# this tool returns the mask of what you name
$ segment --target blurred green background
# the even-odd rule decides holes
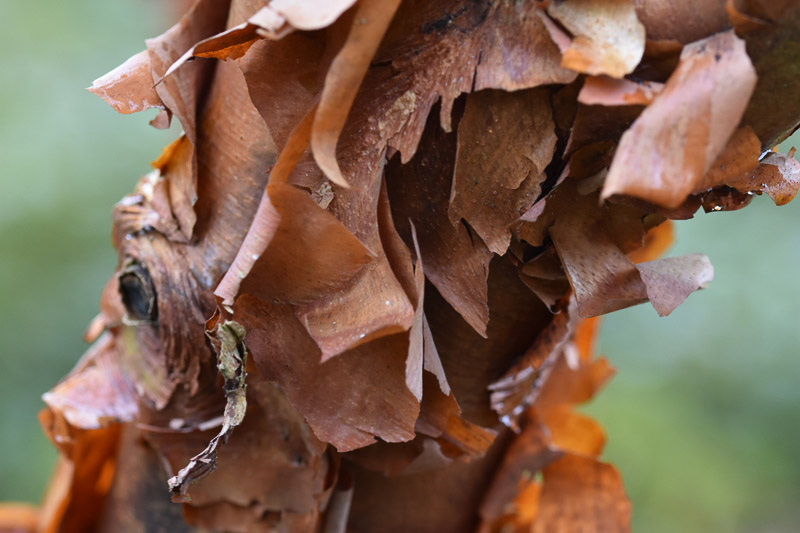
[[[748,531],[790,532],[800,527],[800,201],[778,209],[767,198],[759,198],[740,212],[703,215],[676,225],[678,242],[669,254],[705,252],[716,268],[716,278],[709,289],[693,295],[668,318],[659,318],[649,305],[622,311],[605,318],[598,351],[609,356],[620,373],[585,410],[599,418],[610,436],[604,457],[619,466],[634,506],[635,532]],[[166,30],[172,20],[160,2],[135,0],[60,2],[53,0],[30,2],[1,0],[0,146],[0,340],[0,500],[38,501],[57,456],[35,421],[42,394],[70,369],[85,349],[80,334],[96,312],[100,291],[117,263],[109,241],[111,205],[131,190],[150,162],[177,133],[157,131],[147,125],[150,115],[121,116],[82,88],[144,47],[143,39]]]
[[[57,456],[37,425],[36,414],[43,405],[39,397],[71,368],[86,348],[81,338],[86,325],[97,312],[100,291],[116,267],[116,255],[110,244],[111,206],[132,188],[164,145],[177,136],[176,131],[161,132],[147,125],[151,115],[120,116],[99,98],[84,90],[93,80],[144,48],[144,39],[162,33],[173,21],[157,15],[162,3],[137,0],[20,1],[0,0],[0,159],[0,383],[0,500],[18,499],[38,501]]]

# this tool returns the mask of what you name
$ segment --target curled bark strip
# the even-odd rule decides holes
[[[232,265],[228,270],[215,291],[215,295],[222,298],[224,305],[232,305],[242,281],[248,274],[259,257],[264,253],[277,230],[279,219],[276,215],[275,209],[269,200],[269,184],[264,193],[252,223]],[[315,105],[291,133],[270,174],[270,185],[281,183],[286,183],[291,172],[300,160],[310,141],[311,129],[316,108]]]
[[[349,36],[342,49],[332,63],[327,75],[318,110],[315,116],[311,142],[313,153],[317,164],[331,181],[342,187],[349,187],[343,175],[336,158],[336,149],[339,137],[359,88],[371,61],[394,15],[400,4],[400,0],[361,0],[355,13]]]

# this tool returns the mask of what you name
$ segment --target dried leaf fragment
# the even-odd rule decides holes
[[[224,380],[223,389],[225,393],[226,402],[221,429],[204,450],[192,458],[187,465],[167,481],[174,502],[190,502],[191,498],[187,493],[190,486],[210,474],[216,467],[217,449],[220,444],[227,442],[235,427],[239,425],[244,418],[247,405],[245,380],[247,373],[245,369],[247,353],[244,343],[245,329],[236,322],[226,320],[218,322],[211,334],[212,342],[215,346],[218,356],[218,369]]]
[[[232,506],[228,511],[230,523],[227,527],[233,529],[238,521],[273,522],[277,514],[288,513],[305,517],[312,522],[316,519],[327,500],[338,472],[338,459],[328,453],[326,444],[317,440],[306,423],[277,385],[265,380],[256,372],[251,372],[247,379],[248,404],[246,417],[223,446],[217,448],[217,467],[212,478],[191,486],[192,525],[208,527],[209,518],[205,512],[215,508],[223,502]],[[180,433],[161,431],[147,431],[144,437],[159,454],[165,464],[174,465],[187,463],[196,450],[209,441],[209,431],[195,431]]]

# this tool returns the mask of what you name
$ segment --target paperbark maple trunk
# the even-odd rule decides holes
[[[627,531],[630,506],[615,467],[598,460],[605,438],[598,424],[574,411],[614,374],[606,359],[591,355],[596,316],[649,300],[660,314],[667,314],[714,275],[705,256],[657,259],[671,239],[668,219],[689,218],[697,210],[739,209],[763,192],[780,205],[794,198],[800,181],[800,164],[781,154],[762,155],[799,123],[800,10],[795,3],[615,1],[487,2],[198,0],[179,23],[90,88],[123,114],[158,107],[157,128],[179,118],[184,131],[114,211],[114,243],[121,261],[101,300],[101,313],[89,331],[95,344],[66,379],[46,395],[41,422],[63,455],[37,522],[39,531]]]

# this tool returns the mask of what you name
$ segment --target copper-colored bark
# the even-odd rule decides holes
[[[738,209],[763,192],[781,206],[797,195],[800,167],[791,155],[758,153],[800,123],[800,110],[790,104],[768,125],[758,113],[776,114],[768,93],[800,89],[794,57],[800,7],[757,2],[712,2],[695,15],[693,2],[567,0],[548,2],[377,1],[197,0],[181,21],[90,88],[122,113],[160,107],[158,127],[176,116],[185,132],[153,164],[154,169],[114,209],[113,242],[121,260],[88,334],[96,342],[70,375],[45,396],[42,424],[63,455],[39,515],[0,509],[0,522],[43,531],[193,530],[264,531],[627,531],[631,510],[616,468],[598,460],[606,439],[602,427],[576,410],[614,375],[608,360],[591,354],[598,315],[647,301],[664,316],[714,276],[705,255],[658,259],[672,240],[668,218],[690,218],[696,209]]]

